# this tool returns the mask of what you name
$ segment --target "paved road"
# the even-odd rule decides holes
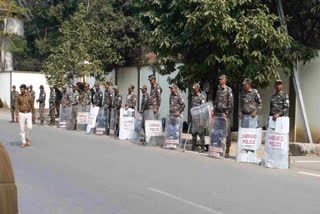
[[[135,145],[125,141],[119,141],[108,137],[88,136],[78,132],[61,130],[54,128],[35,126],[33,130],[32,146],[21,150],[18,134],[18,124],[9,124],[6,120],[0,119],[0,138],[10,155],[15,173],[19,198],[19,209],[21,214],[151,214],[161,214],[165,213],[174,214],[204,214],[208,213],[219,214],[257,214],[284,213],[311,214],[320,213],[319,197],[320,191],[320,178],[299,174],[294,170],[274,170],[248,164],[237,164],[232,160],[217,160],[198,155]]]

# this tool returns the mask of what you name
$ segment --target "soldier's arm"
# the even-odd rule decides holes
[[[109,107],[111,108],[113,105],[113,95],[111,91],[110,94],[110,102]]]
[[[159,86],[157,89],[156,95],[157,93],[157,106],[156,106],[158,110],[161,104],[161,90]]]
[[[138,97],[134,96],[132,105],[133,105],[134,110],[135,109],[137,101],[137,98]]]
[[[258,105],[255,111],[254,112],[255,114],[261,110],[262,108],[262,100],[258,92],[259,91],[256,91],[256,95],[255,99]]]
[[[283,104],[284,108],[282,114],[283,112],[283,116],[289,116],[289,107],[290,107],[288,94],[285,94],[284,101],[283,99],[284,105]]]
[[[271,96],[270,101],[270,105],[269,116],[273,116],[272,105],[272,97],[274,96]]]
[[[243,104],[242,93],[240,93],[240,102],[239,109],[239,113],[242,114],[243,110]]]
[[[179,100],[180,108],[180,113],[184,111],[185,105],[184,101],[182,96],[180,94],[179,98],[180,96],[180,102]]]
[[[229,91],[228,92],[228,94],[227,107],[226,114],[229,115],[230,115],[232,111],[233,105],[233,95],[231,87]]]

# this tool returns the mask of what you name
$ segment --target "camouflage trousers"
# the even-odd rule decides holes
[[[120,109],[117,109],[115,113],[116,113],[115,116],[115,125],[117,125],[118,127],[120,120]]]
[[[32,123],[35,124],[36,115],[36,111],[34,116],[33,112],[32,115]],[[33,102],[34,104],[34,99]]]
[[[16,106],[11,106],[11,113],[12,121],[14,121],[15,107]]]
[[[57,114],[57,117],[61,116],[60,115],[60,110],[61,102],[56,102],[56,103],[55,107],[57,111],[56,110]]]
[[[41,123],[43,123],[45,119],[44,113],[45,107],[45,103],[40,103],[39,106],[39,111],[40,119]]]
[[[196,145],[197,140],[197,136],[199,135],[201,144],[202,146],[206,143],[205,142],[204,130],[200,130],[202,131],[196,131],[192,132],[192,143],[193,145],[191,146],[195,147]]]
[[[49,110],[51,121],[51,123],[54,123],[55,121],[55,105],[51,105],[49,106]]]
[[[110,109],[106,109],[105,107],[104,111],[105,119],[105,126],[106,134],[109,135],[110,123],[110,119],[111,111]]]
[[[76,105],[72,106],[72,117],[74,122],[74,126],[76,126],[73,128],[76,128],[77,122],[78,111],[78,107],[79,106]]]

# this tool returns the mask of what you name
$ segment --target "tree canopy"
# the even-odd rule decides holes
[[[229,76],[231,84],[238,84],[246,77],[252,78],[255,84],[259,86],[267,85],[271,80],[279,77],[278,68],[285,66],[290,66],[290,56],[286,53],[286,49],[290,44],[291,38],[283,33],[280,27],[274,27],[279,18],[270,12],[267,6],[259,0],[191,0],[174,0],[170,1],[164,0],[136,0],[136,5],[140,12],[139,16],[144,26],[144,31],[150,40],[150,47],[157,54],[159,73],[167,74],[175,70],[175,62],[183,62],[179,67],[179,73],[172,81],[178,84],[180,88],[189,86],[196,81],[209,80],[215,81],[218,74],[224,73]]]

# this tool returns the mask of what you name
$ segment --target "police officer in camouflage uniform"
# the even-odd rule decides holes
[[[161,103],[161,98],[162,90],[160,86],[156,83],[156,78],[154,75],[150,75],[148,79],[149,79],[151,85],[149,101],[148,106],[148,110],[152,110],[154,112],[155,116],[155,118],[157,118],[159,117],[159,113],[158,113]]]
[[[276,90],[276,94],[272,95],[270,102],[270,113],[269,115],[273,117],[273,120],[276,120],[278,117],[289,116],[289,98],[287,94],[282,91],[283,86],[282,84],[282,80],[276,80],[274,86]]]
[[[66,108],[71,102],[71,100],[69,92],[67,90],[66,86],[63,86],[62,89],[62,93],[61,104],[63,108]]]
[[[104,101],[104,105],[103,103],[105,116],[106,120],[105,122],[106,130],[106,134],[109,135],[110,119],[112,106],[113,98],[113,94],[110,88],[110,82],[106,82],[105,86]]]
[[[80,103],[79,98],[80,95],[78,91],[78,87],[79,86],[75,85],[73,87],[73,93],[71,97],[71,101],[69,105],[70,108],[72,104],[72,115],[74,123],[74,130],[76,130],[77,124],[78,107],[79,103]]]
[[[171,92],[169,99],[170,111],[169,109],[170,116],[172,116],[179,117],[181,113],[184,109],[185,108],[185,104],[183,98],[181,94],[177,92],[177,87],[175,84],[171,84],[169,87]]]
[[[214,104],[214,111],[213,116],[223,117],[227,119],[227,133],[226,146],[225,157],[229,159],[229,153],[231,145],[231,115],[233,107],[233,98],[232,89],[226,85],[227,80],[227,76],[222,74],[219,78],[219,85],[217,89],[215,100],[213,104]]]
[[[122,96],[119,92],[119,90],[118,86],[114,86],[113,89],[114,89],[114,93],[113,108],[115,112],[115,126],[117,131],[116,132],[118,136],[120,117],[120,111],[122,104]]]
[[[40,121],[40,125],[43,125],[44,123],[45,118],[44,113],[45,108],[46,92],[45,93],[43,85],[40,85],[40,92],[39,97],[36,102],[39,103],[39,107]]]
[[[97,83],[95,83],[95,91],[93,95],[93,107],[97,107],[96,106],[101,108],[103,103],[103,94],[101,90],[100,89],[100,85]]]
[[[191,108],[199,106],[203,104],[205,104],[205,100],[204,96],[200,93],[200,85],[198,84],[194,84],[193,87],[193,94],[191,98]],[[192,131],[192,151],[196,151],[196,147],[197,135],[199,135],[201,143],[201,152],[204,152],[204,146],[205,142],[204,129],[199,129],[201,130]],[[194,122],[192,122],[192,126],[198,126],[201,124],[194,124]]]
[[[36,95],[34,90],[33,89],[33,85],[31,85],[30,84],[28,93],[31,95],[33,103],[34,103],[35,99],[36,99]],[[35,118],[32,114],[32,123],[35,124],[35,120],[36,116]]]
[[[252,88],[251,89],[252,80],[249,78],[245,78],[243,85],[244,90],[241,95],[240,106],[240,115],[239,113],[240,120],[243,116],[244,115],[251,115],[252,118],[255,118],[258,111],[259,112],[262,108],[262,101],[260,96],[257,90]]]
[[[87,84],[85,84],[85,90],[82,97],[81,101],[80,101],[82,106],[89,105],[91,104],[92,96],[92,94],[89,88],[89,85]]]
[[[131,85],[129,85],[128,90],[127,101],[126,99],[125,109],[127,110],[128,108],[135,109],[136,105],[137,97],[134,93],[134,90],[135,86]]]
[[[9,122],[13,123],[14,121],[15,106],[16,98],[19,94],[16,90],[16,86],[14,85],[13,85],[10,98],[10,104],[11,114],[12,120]],[[17,120],[16,122],[18,122]]]
[[[141,105],[140,113],[144,113],[145,110],[148,110],[149,96],[148,92],[147,91],[147,87],[148,86],[144,85],[140,88],[143,94]]]
[[[50,90],[49,103],[49,110],[51,119],[50,124],[51,126],[55,125],[55,115],[56,99],[56,94],[53,86],[50,86]]]

